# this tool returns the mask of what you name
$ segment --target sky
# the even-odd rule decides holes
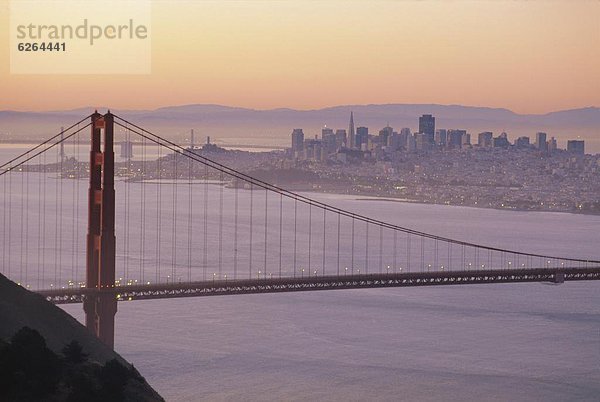
[[[9,73],[8,0],[0,0],[0,110],[55,110],[98,105],[122,109],[148,109],[171,105],[206,103],[262,109],[279,108],[311,109],[347,104],[420,103],[456,104],[507,108],[519,113],[545,113],[551,111],[600,105],[600,1],[336,1],[155,1],[152,5],[152,62],[150,75],[22,75]]]

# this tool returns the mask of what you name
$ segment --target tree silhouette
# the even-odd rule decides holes
[[[132,380],[144,383],[143,377],[132,367],[126,367],[115,359],[109,361],[103,366],[93,361],[87,361],[88,355],[84,353],[81,344],[74,340],[69,343],[62,349],[64,360],[47,347],[45,339],[34,329],[23,327],[7,342],[0,339],[0,402],[9,401],[51,401],[64,400],[68,402],[102,402],[106,401],[117,402],[125,400],[125,389],[128,382]]]
[[[124,389],[131,375],[130,369],[128,369],[115,359],[112,359],[101,369],[100,376],[102,387],[102,391],[105,397],[112,401],[124,401]]]
[[[66,361],[71,363],[78,364],[85,362],[87,360],[88,354],[83,353],[83,349],[81,345],[77,340],[73,340],[62,349],[62,352],[65,357]]]
[[[46,345],[44,338],[35,330],[28,327],[24,327],[12,337],[10,344],[3,346],[0,350],[0,400],[42,400],[54,393],[61,376],[61,368],[59,359]]]

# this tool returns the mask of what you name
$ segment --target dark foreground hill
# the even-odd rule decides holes
[[[103,344],[75,319],[59,308],[48,302],[42,297],[19,286],[0,274],[0,373],[1,378],[0,400],[43,400],[56,401],[87,400],[164,401],[131,365],[115,352]],[[39,398],[32,396],[37,391]]]

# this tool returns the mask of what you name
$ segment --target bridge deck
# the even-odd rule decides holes
[[[241,294],[288,292],[299,291],[415,286],[527,282],[547,282],[560,283],[564,281],[585,280],[600,280],[600,266],[590,268],[553,268],[467,271],[433,272],[417,272],[382,274],[371,274],[336,276],[313,276],[309,277],[224,280],[215,280],[184,283],[161,283],[145,285],[120,286],[110,289],[69,288],[37,291],[42,295],[55,304],[81,303],[86,295],[112,293],[119,300],[133,300]]]

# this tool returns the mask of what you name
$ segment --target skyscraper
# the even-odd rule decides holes
[[[297,156],[304,151],[304,134],[302,129],[293,129],[292,136],[292,156]]]
[[[393,128],[389,126],[389,123],[388,125],[379,131],[380,143],[383,146],[387,146],[389,138],[392,136],[393,132]]]
[[[492,147],[493,143],[493,133],[491,132],[482,132],[478,134],[478,146],[482,148],[488,148]]]
[[[440,146],[442,147],[446,147],[447,143],[447,130],[445,129],[439,129],[435,131],[435,143]]]
[[[429,140],[429,135],[425,133],[421,133],[419,132],[414,135],[415,142],[416,146],[416,150],[421,151],[426,151],[430,149],[432,145],[432,144]]]
[[[548,152],[551,154],[557,150],[557,142],[555,138],[553,137],[552,136],[548,142]]]
[[[363,144],[365,148],[368,144],[368,138],[369,136],[367,127],[359,127],[357,128],[355,144],[356,148],[361,149],[363,149]]]
[[[328,153],[332,153],[336,151],[337,146],[336,145],[336,137],[333,131],[333,129],[326,127],[325,126],[322,130],[322,147],[324,151]]]
[[[347,146],[347,137],[346,130],[344,129],[337,129],[335,133],[337,147],[339,148],[343,146]]]
[[[406,145],[406,151],[409,152],[414,152],[416,149],[416,141],[414,136],[412,135],[408,135]]]
[[[353,116],[353,112],[351,111],[350,121],[349,123],[348,138],[349,148],[355,148],[356,144],[355,143],[355,130]]]
[[[409,151],[409,145],[408,141],[409,137],[412,138],[412,134],[410,128],[402,128],[400,131],[400,145],[405,148],[405,150]]]
[[[407,127],[403,128],[402,128],[400,132],[401,135],[405,135],[409,136],[412,135],[410,128],[405,128]]]
[[[426,137],[432,145],[434,143],[435,129],[435,118],[429,114],[424,114],[419,119],[419,132],[426,134]]]
[[[526,136],[522,136],[516,139],[515,142],[515,146],[520,149],[527,148],[531,147],[530,146],[530,138]]]
[[[567,145],[567,151],[573,153],[581,155],[585,155],[585,148],[584,141],[582,140],[568,140]]]
[[[401,143],[401,136],[400,134],[396,132],[392,132],[392,136],[388,137],[388,141],[387,148],[388,146],[388,151],[395,151],[401,148],[402,144]]]
[[[469,148],[471,145],[471,135],[465,131],[464,135],[462,135],[462,148]]]
[[[545,132],[537,132],[536,135],[536,140],[535,147],[541,151],[547,151],[547,143],[546,136],[547,136]]]
[[[507,148],[511,145],[510,144],[508,140],[508,136],[506,132],[502,132],[498,137],[494,138],[493,139],[493,147],[498,148]]]
[[[465,142],[465,138],[467,135],[466,130],[448,129],[447,134],[448,148],[453,149],[461,149]]]

